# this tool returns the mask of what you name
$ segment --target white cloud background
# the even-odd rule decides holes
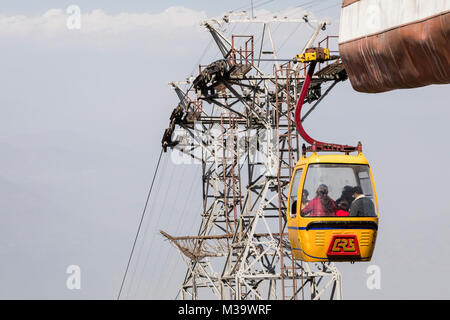
[[[67,50],[71,49],[76,50],[83,48],[87,50],[117,50],[121,51],[138,50],[160,55],[167,55],[177,57],[187,54],[195,55],[195,49],[205,41],[208,34],[200,27],[200,22],[206,19],[208,15],[203,11],[196,11],[180,6],[168,8],[160,13],[128,13],[110,14],[101,9],[95,9],[89,12],[83,12],[81,7],[81,29],[69,29],[66,24],[74,17],[73,12],[67,12],[61,9],[51,9],[38,16],[11,15],[11,16],[0,15],[0,39],[14,43],[21,43],[28,42],[38,47]]]
[[[145,30],[170,31],[175,29],[197,27],[201,21],[207,17],[205,12],[192,10],[181,6],[167,8],[162,12],[153,14],[149,13],[122,13],[114,15],[106,13],[103,9],[96,9],[86,13],[81,10],[81,16],[82,26],[79,32],[83,34],[91,34],[100,33],[104,36],[110,34],[120,34]],[[34,35],[38,34],[56,37],[66,35],[68,31],[67,24],[67,20],[74,14],[61,9],[50,9],[40,16],[31,17],[22,15],[14,15],[10,16],[0,15],[0,36],[9,36],[13,37]]]

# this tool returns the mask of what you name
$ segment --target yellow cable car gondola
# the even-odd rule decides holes
[[[362,153],[355,156],[347,155],[320,155],[314,153],[308,157],[303,156],[296,165],[289,192],[287,219],[289,237],[294,258],[306,261],[370,261],[374,250],[378,226],[378,207],[376,191],[371,170],[368,162]]]
[[[300,118],[302,106],[305,100],[315,67],[319,59],[310,62],[308,72],[305,78],[295,113],[296,124],[300,134],[305,141],[312,145],[309,147],[303,146],[303,155],[296,164],[290,185],[287,207],[287,222],[289,238],[294,258],[309,262],[344,261],[370,261],[374,251],[378,228],[378,200],[371,170],[368,162],[362,153],[362,147],[360,142],[357,147],[319,142],[311,138],[304,130]],[[332,154],[318,155],[319,151],[332,152],[341,152],[341,154]],[[307,156],[307,152],[312,152],[312,156]],[[357,155],[350,155],[351,152],[357,152]]]

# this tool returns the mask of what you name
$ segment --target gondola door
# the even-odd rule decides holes
[[[287,218],[289,239],[291,245],[292,253],[296,259],[300,259],[300,246],[298,234],[298,225],[300,214],[300,200],[304,178],[303,174],[304,170],[304,166],[296,167],[294,172],[289,191],[289,196],[287,206]]]

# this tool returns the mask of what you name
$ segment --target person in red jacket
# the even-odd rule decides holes
[[[347,201],[345,200],[341,200],[338,204],[338,211],[336,212],[336,216],[341,217],[348,217],[350,214],[349,209],[349,205]]]
[[[303,208],[301,212],[303,216],[314,217],[335,216],[337,208],[334,202],[328,195],[328,187],[322,183],[318,188],[316,192],[316,197],[309,202],[307,206]]]

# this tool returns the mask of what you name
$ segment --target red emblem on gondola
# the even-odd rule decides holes
[[[344,256],[360,256],[360,252],[358,242],[356,235],[334,235],[331,241],[327,254],[329,256],[341,257]]]

